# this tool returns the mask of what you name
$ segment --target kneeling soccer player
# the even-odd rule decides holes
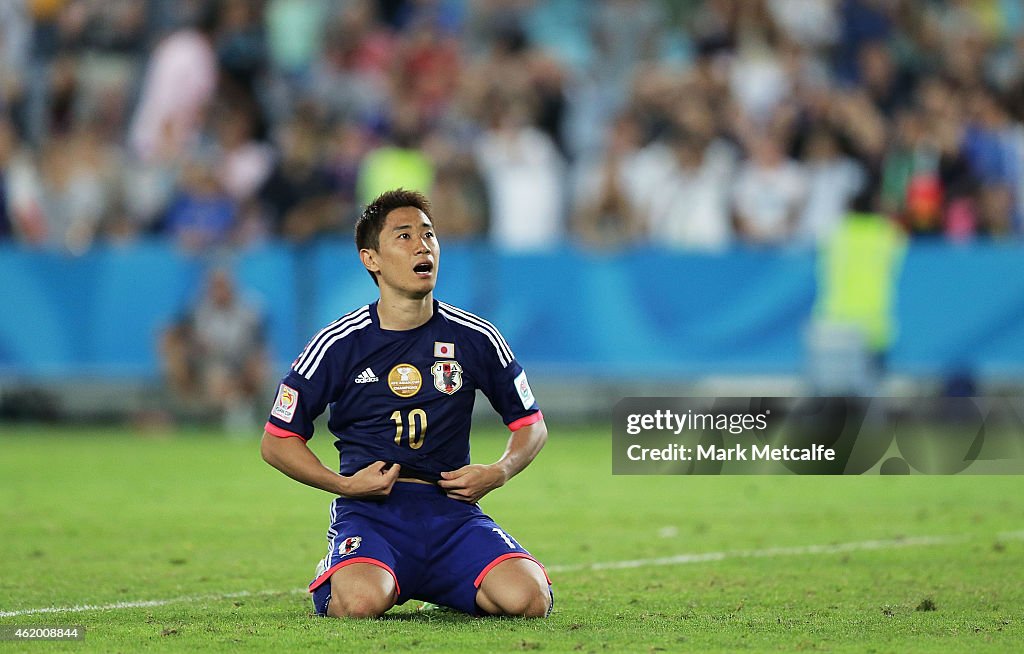
[[[384,193],[367,206],[356,225],[356,243],[361,261],[379,288],[380,300],[343,316],[314,335],[282,381],[262,438],[262,458],[279,470],[302,483],[339,495],[330,506],[329,549],[310,585],[316,614],[340,617],[375,617],[410,599],[419,599],[475,615],[547,616],[554,600],[545,570],[519,543],[479,508],[476,502],[526,467],[543,447],[548,431],[524,372],[498,330],[483,318],[433,299],[440,253],[427,200],[419,193],[400,189]],[[512,432],[505,454],[492,465],[469,464],[471,416],[476,388],[483,390]],[[330,405],[329,426],[340,454],[340,473],[327,469],[305,444],[313,433],[313,421]]]

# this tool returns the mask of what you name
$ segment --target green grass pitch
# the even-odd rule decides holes
[[[215,434],[137,435],[127,430],[47,429],[0,424],[0,612],[89,605],[108,608],[0,617],[0,625],[86,625],[85,642],[0,643],[0,651],[174,651],[500,652],[530,650],[558,652],[759,651],[843,651],[858,652],[1019,651],[1024,643],[1024,488],[1019,477],[612,477],[609,428],[569,429],[554,423],[549,444],[531,468],[484,500],[483,507],[551,568],[556,590],[556,608],[550,620],[474,619],[446,612],[417,612],[413,601],[372,622],[313,618],[304,588],[324,551],[328,496],[287,479],[260,461],[256,439],[229,439]],[[492,461],[502,450],[506,433],[482,427],[474,436],[474,461]],[[335,450],[322,433],[310,443],[325,462],[334,463]]]

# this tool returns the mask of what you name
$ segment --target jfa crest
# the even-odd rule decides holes
[[[449,395],[453,394],[460,389],[463,383],[462,373],[462,369],[460,365],[457,361],[437,361],[431,368],[435,388],[440,391]]]
[[[352,537],[348,537],[338,545],[338,554],[343,557],[351,554],[360,547],[362,539],[359,535]]]

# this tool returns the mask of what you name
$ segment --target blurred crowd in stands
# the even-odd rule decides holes
[[[828,237],[850,211],[882,212],[912,235],[954,240],[1020,238],[1024,222],[1024,3],[1014,0],[21,0],[0,0],[0,239],[80,254],[95,244],[160,236],[191,250],[349,234],[360,208],[381,190],[398,185],[427,190],[443,238],[488,240],[506,249],[533,250],[572,241],[599,247],[646,243],[681,249],[717,250],[739,243],[764,246],[809,245]]]

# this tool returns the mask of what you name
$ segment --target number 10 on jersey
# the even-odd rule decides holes
[[[411,449],[419,449],[423,444],[427,427],[427,417],[425,411],[419,408],[410,409],[404,420],[400,410],[395,410],[390,417],[396,426],[396,430],[395,441],[396,445],[401,445],[406,423],[408,427],[408,436],[407,440],[408,444]]]

